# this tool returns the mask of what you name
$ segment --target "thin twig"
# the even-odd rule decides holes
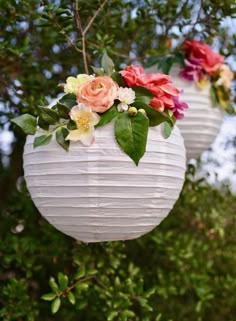
[[[104,1],[97,10],[90,20],[84,30],[81,21],[80,15],[79,13],[78,0],[75,0],[75,9],[74,13],[75,17],[75,21],[77,29],[81,35],[82,39],[82,53],[84,68],[86,73],[88,74],[88,68],[86,50],[86,34],[89,29],[92,25],[94,21],[107,2],[109,0],[104,0]]]

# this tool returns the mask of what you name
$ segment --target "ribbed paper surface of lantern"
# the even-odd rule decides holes
[[[185,150],[182,137],[177,127],[168,139],[163,138],[162,126],[153,127],[149,129],[147,151],[137,167],[126,154],[121,151],[114,138],[114,124],[110,124],[96,130],[96,139],[93,145],[87,147],[78,142],[71,145],[68,153],[53,139],[49,145],[33,148],[34,136],[28,136],[24,151],[24,170],[26,182],[32,198],[35,204],[41,213],[51,224],[64,233],[78,240],[86,242],[93,242],[117,240],[124,240],[136,238],[150,231],[164,219],[172,208],[180,193],[184,179],[185,169]]]
[[[207,150],[211,145],[213,143],[219,132],[223,122],[224,114],[222,110],[218,106],[213,108],[210,93],[210,86],[203,89],[199,89],[194,82],[191,82],[183,79],[178,76],[180,69],[175,66],[171,68],[170,75],[173,82],[178,89],[184,90],[180,96],[180,100],[187,103],[189,105],[189,109],[185,111],[185,117],[181,120],[177,122],[179,128],[184,139],[186,150],[188,160],[199,157],[201,153]],[[154,66],[146,70],[147,73],[157,72],[157,66]]]

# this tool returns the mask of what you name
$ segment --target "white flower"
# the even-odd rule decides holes
[[[135,99],[135,93],[131,88],[127,88],[119,87],[118,92],[118,99],[122,102],[117,105],[117,108],[119,112],[127,111],[129,107],[129,105],[133,103]]]
[[[119,103],[117,106],[117,110],[120,112],[127,111],[129,107],[127,104],[123,103]]]
[[[118,94],[118,98],[121,102],[122,103],[129,105],[133,103],[135,99],[135,92],[131,89],[133,88],[127,88],[119,87]]]
[[[87,146],[91,145],[94,141],[95,137],[95,131],[94,126],[98,123],[100,118],[97,113],[93,112],[92,112],[91,108],[82,103],[77,104],[79,105],[73,107],[70,112],[70,118],[76,123],[77,129],[73,130],[71,130],[69,134],[66,138],[66,140],[76,141],[80,140],[83,144]]]

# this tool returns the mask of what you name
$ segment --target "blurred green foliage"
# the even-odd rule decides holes
[[[1,231],[0,254],[1,258],[0,277],[1,283],[0,306],[0,318],[5,321],[58,320],[64,321],[87,320],[166,321],[233,320],[236,316],[236,272],[235,268],[236,260],[235,252],[236,248],[235,234],[236,224],[236,197],[225,187],[220,190],[213,188],[203,180],[193,179],[191,166],[182,193],[175,207],[168,217],[152,232],[141,238],[132,241],[95,244],[81,244],[57,231],[42,218],[33,205],[23,183],[19,184],[18,190],[10,197],[7,208],[1,214]],[[51,316],[51,312],[56,313],[56,317]]]
[[[25,137],[15,128],[14,139],[8,152],[0,145],[0,285],[0,320],[7,321],[74,321],[78,320],[95,321],[191,321],[231,321],[236,318],[235,223],[236,199],[227,188],[215,189],[201,181],[194,181],[191,176],[194,168],[190,168],[182,195],[169,217],[151,233],[135,241],[85,245],[73,240],[57,231],[42,218],[32,203],[22,178],[22,154]],[[13,116],[25,113],[35,114],[37,105],[44,104],[62,91],[57,85],[68,77],[84,71],[81,53],[81,36],[76,29],[74,18],[74,3],[62,0],[44,1],[0,0],[0,135],[2,130],[14,131],[9,121]],[[235,0],[220,1],[138,0],[109,0],[89,30],[86,39],[88,65],[96,65],[105,49],[118,66],[128,63],[143,63],[152,56],[160,56],[171,51],[171,38],[177,47],[187,38],[196,37],[210,44],[217,42],[222,53],[230,59],[235,58],[235,34],[230,31],[224,22],[235,15]],[[96,0],[79,0],[82,26],[85,26],[102,1]]]

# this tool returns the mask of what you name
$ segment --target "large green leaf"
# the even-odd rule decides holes
[[[33,144],[34,148],[39,146],[48,145],[50,142],[52,138],[52,134],[50,133],[48,134],[39,136],[35,138]]]
[[[51,109],[47,107],[42,106],[38,106],[39,116],[47,123],[51,125],[53,125],[59,121],[59,117],[58,113],[54,110]]]
[[[140,86],[133,86],[132,88],[135,92],[136,99],[135,100],[135,101],[140,102],[142,102],[146,104],[149,104],[152,99],[154,96],[147,88]]]
[[[139,101],[135,101],[132,105],[139,109],[144,109],[146,112],[147,116],[149,119],[149,124],[151,127],[156,126],[166,121],[170,121],[169,117],[159,112],[152,108],[148,105],[144,103]]]
[[[100,119],[99,123],[95,126],[97,128],[105,125],[111,121],[113,119],[119,115],[119,113],[116,106],[114,106],[112,107],[102,114],[100,114]]]
[[[29,114],[23,114],[23,115],[16,117],[12,119],[11,118],[11,122],[15,124],[22,129],[25,134],[28,135],[34,135],[36,131],[37,127],[37,119],[33,116]]]
[[[57,129],[56,134],[56,139],[59,145],[60,145],[67,151],[69,150],[70,142],[69,140],[66,140],[64,139],[68,136],[69,132],[65,127],[61,127]]]
[[[107,54],[106,52],[105,52],[102,57],[101,61],[101,65],[104,70],[105,74],[109,76],[113,73],[114,69],[114,64],[112,60]]]
[[[144,154],[146,149],[147,138],[149,123],[149,121],[147,117],[141,113],[139,113],[135,116],[131,116],[127,113],[122,113],[116,118],[115,125],[115,136],[118,143],[123,151],[130,156],[130,157],[135,163],[137,165]]]

